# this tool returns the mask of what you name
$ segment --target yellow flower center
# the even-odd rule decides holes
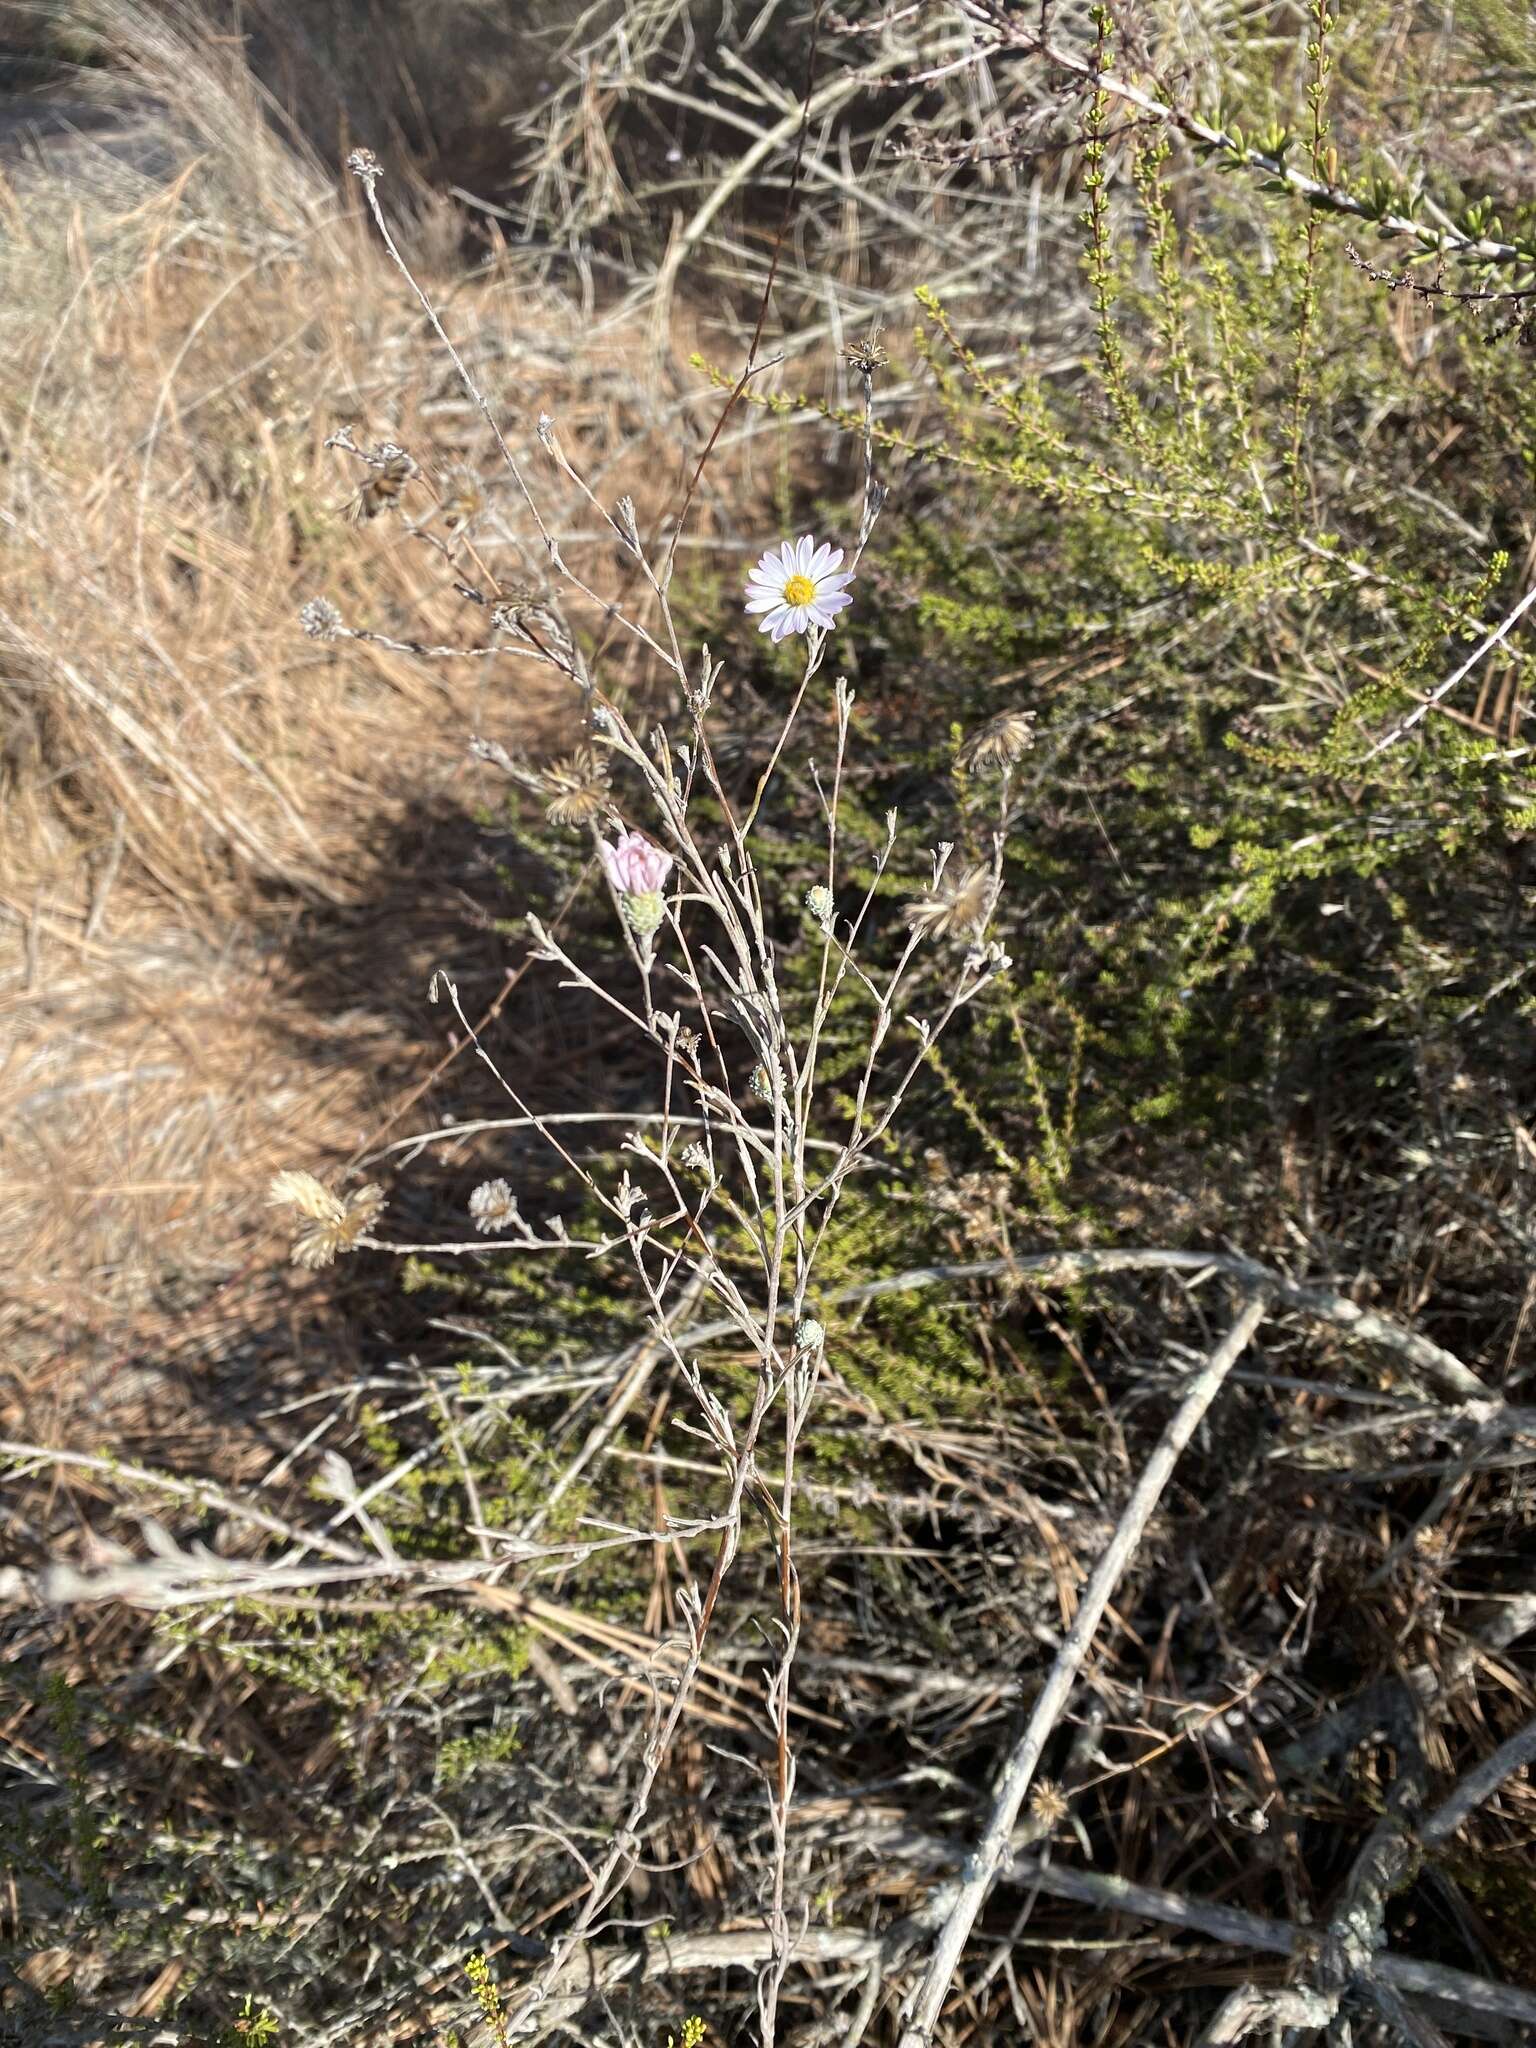
[[[783,601],[790,606],[801,606],[809,604],[816,598],[816,585],[808,575],[796,574],[789,577],[783,587]]]

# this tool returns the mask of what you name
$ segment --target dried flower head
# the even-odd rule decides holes
[[[1054,1827],[1067,1817],[1069,1810],[1068,1802],[1057,1784],[1049,1779],[1041,1779],[1035,1785],[1030,1796],[1030,1809],[1036,1820],[1049,1827]]]
[[[816,1352],[824,1346],[826,1333],[823,1325],[814,1317],[803,1317],[796,1323],[793,1334],[796,1351],[802,1353]]]
[[[550,800],[545,811],[548,821],[555,826],[584,826],[599,822],[611,808],[608,764],[605,757],[592,746],[583,746],[543,770],[539,781]]]
[[[685,1170],[700,1177],[709,1177],[711,1170],[709,1153],[703,1144],[695,1140],[688,1143],[683,1149],[680,1155],[680,1163]]]
[[[313,598],[304,605],[299,614],[299,620],[305,635],[318,641],[328,642],[340,639],[346,631],[341,613],[331,601],[322,596]]]
[[[654,1020],[657,1034],[662,1043],[667,1045],[683,1060],[696,1060],[702,1043],[701,1034],[697,1029],[683,1026],[680,1014],[657,1012]]]
[[[927,1191],[927,1201],[935,1212],[957,1218],[972,1237],[995,1232],[1001,1215],[1006,1209],[1012,1192],[1012,1181],[1006,1173],[978,1169],[955,1176],[945,1163],[942,1172],[935,1174]]]
[[[832,892],[826,885],[815,885],[806,892],[804,900],[805,906],[819,925],[825,927],[829,924],[834,912],[835,904]]]
[[[477,1185],[469,1198],[468,1211],[476,1229],[484,1235],[504,1231],[521,1221],[517,1203],[507,1182],[500,1178]]]
[[[533,585],[512,585],[507,588],[500,599],[492,607],[492,621],[497,630],[508,632],[519,632],[524,615],[542,609],[544,601],[541,593]]]
[[[314,1270],[330,1265],[338,1254],[350,1252],[386,1207],[384,1188],[370,1182],[341,1196],[326,1188],[314,1174],[301,1170],[286,1170],[275,1175],[268,1186],[268,1204],[296,1209],[312,1226],[297,1237],[291,1250],[292,1263]]]
[[[545,595],[532,585],[516,585],[508,588],[491,608],[492,623],[497,632],[537,645],[547,643],[562,653],[571,647],[570,637],[560,617]]]
[[[1025,710],[1009,710],[996,715],[964,740],[957,755],[958,765],[968,774],[1009,770],[1034,744],[1035,713]]]
[[[356,522],[366,522],[397,505],[406,483],[419,473],[418,464],[404,448],[394,442],[384,442],[376,450],[356,450],[369,465],[371,473],[358,490],[349,508],[349,516]]]
[[[881,328],[877,325],[868,335],[842,349],[842,356],[860,376],[868,380],[889,364],[889,358],[880,341]]]
[[[352,151],[347,158],[347,167],[351,173],[371,185],[382,176],[382,168],[374,152],[370,148],[360,147]]]
[[[990,864],[979,861],[957,874],[946,871],[936,888],[911,902],[903,912],[909,927],[923,938],[969,939],[975,936],[990,914],[993,898],[993,874]]]
[[[450,534],[460,535],[467,531],[482,514],[486,503],[485,488],[479,475],[465,464],[452,464],[443,472],[439,512]]]

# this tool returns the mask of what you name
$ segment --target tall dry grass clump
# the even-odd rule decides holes
[[[210,36],[198,9],[100,5],[89,12],[95,67],[75,78],[67,105],[97,112],[7,153],[0,267],[0,514],[4,535],[0,940],[10,964],[13,1022],[0,1224],[13,1317],[97,1321],[155,1294],[170,1246],[183,1276],[228,1274],[249,1231],[241,1186],[290,1147],[296,1121],[327,1155],[344,1156],[384,1112],[427,1013],[368,1015],[370,996],[284,967],[288,936],[324,905],[345,921],[376,917],[398,953],[456,919],[468,815],[493,786],[461,753],[459,730],[495,709],[506,728],[532,736],[564,715],[524,664],[433,669],[379,642],[345,665],[294,627],[301,606],[319,591],[412,644],[452,639],[466,610],[451,565],[391,521],[351,526],[358,481],[323,445],[338,429],[410,443],[422,468],[412,515],[430,523],[445,492],[473,489],[477,545],[521,563],[529,540],[523,513],[494,478],[481,485],[478,420],[354,206],[253,77],[237,41]],[[621,327],[602,331],[510,254],[465,294],[460,217],[414,186],[400,231],[463,317],[464,345],[499,402],[535,405],[557,393],[577,434],[609,448],[645,506],[656,490],[650,425],[679,374]],[[407,907],[394,902],[416,858],[448,865]],[[315,1098],[315,1061],[334,1070]]]
[[[6,522],[13,564],[3,624],[17,680],[6,709],[17,883],[79,881],[81,847],[102,851],[120,828],[127,869],[193,901],[216,896],[223,877],[245,873],[278,884],[324,888],[335,841],[313,793],[295,781],[294,707],[316,710],[313,667],[294,655],[286,629],[296,599],[336,545],[320,451],[328,416],[363,418],[372,405],[412,413],[430,373],[413,355],[406,322],[390,312],[372,262],[319,165],[275,131],[247,70],[183,21],[122,8],[101,14],[104,33],[118,35],[147,148],[179,157],[168,183],[93,139],[59,143],[13,170],[3,340],[9,365]],[[335,721],[343,785],[353,732],[362,752],[373,741],[363,703]],[[404,583],[397,603],[421,596]]]

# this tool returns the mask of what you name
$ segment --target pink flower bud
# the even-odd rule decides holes
[[[672,856],[650,842],[639,832],[631,829],[624,832],[614,846],[599,841],[599,850],[608,879],[615,889],[625,895],[653,895],[661,890],[674,864]]]

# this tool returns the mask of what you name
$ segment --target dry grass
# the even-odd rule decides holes
[[[322,592],[355,621],[406,637],[475,645],[486,634],[453,582],[538,578],[515,507],[497,477],[462,570],[386,517],[357,528],[344,515],[359,467],[321,444],[338,427],[408,445],[426,471],[404,509],[422,519],[446,465],[485,460],[485,433],[346,191],[267,120],[248,74],[169,17],[111,10],[134,94],[162,105],[138,166],[89,138],[10,164],[0,285],[5,583],[0,612],[7,699],[0,715],[0,994],[9,1026],[0,1086],[0,1234],[10,1327],[106,1331],[124,1314],[189,1299],[271,1236],[257,1193],[272,1167],[346,1158],[443,1048],[424,996],[432,967],[473,947],[493,988],[507,948],[486,931],[503,904],[469,819],[499,794],[493,774],[465,756],[472,729],[542,750],[571,715],[539,670],[514,658],[433,666],[373,645],[337,651],[302,637],[298,609]],[[608,481],[653,518],[676,480],[676,415],[699,380],[681,367],[690,332],[659,352],[648,330],[590,320],[508,256],[467,285],[452,215],[391,187],[408,242],[517,441],[543,406],[558,413],[567,445],[605,450]]]

